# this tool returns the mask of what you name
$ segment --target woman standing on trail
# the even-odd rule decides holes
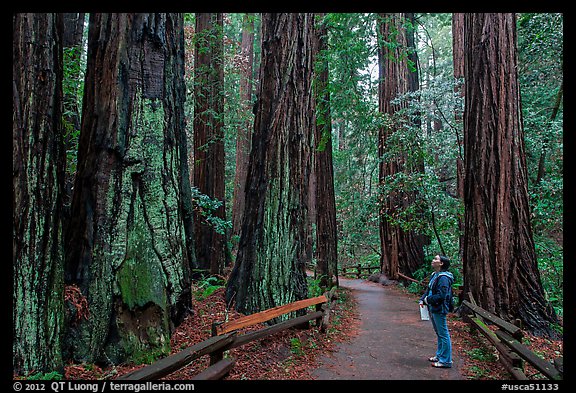
[[[435,356],[429,358],[433,367],[442,368],[450,368],[452,365],[452,351],[450,335],[447,324],[447,314],[451,311],[452,297],[452,284],[454,280],[452,273],[447,271],[450,265],[449,259],[445,256],[436,255],[431,263],[434,272],[431,277],[427,289],[420,299],[420,307],[428,306],[433,327],[437,336],[437,350]]]

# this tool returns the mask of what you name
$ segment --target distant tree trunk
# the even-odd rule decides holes
[[[330,93],[328,87],[329,76],[328,63],[324,53],[327,49],[328,32],[325,24],[321,20],[316,25],[315,34],[317,50],[321,57],[317,60],[316,74],[316,122],[314,130],[314,146],[313,155],[315,179],[315,189],[316,245],[317,269],[320,276],[320,286],[329,289],[332,285],[332,276],[337,280],[334,284],[338,285],[337,234],[336,213],[334,183],[334,173],[332,157],[332,132],[330,106]],[[318,17],[322,18],[325,14],[319,14]]]
[[[79,83],[82,73],[81,67],[82,43],[84,29],[85,13],[63,13],[63,47],[67,54],[64,60],[70,63],[68,65],[69,75],[64,75],[70,88],[64,90],[64,118],[70,128],[78,132],[80,128],[80,111],[77,98]],[[71,135],[67,131],[66,140],[67,150],[71,148],[77,149],[75,141],[70,139]]]
[[[454,80],[460,80],[464,79],[464,13],[453,13],[452,18],[453,55]],[[456,133],[458,154],[456,160],[456,167],[457,185],[456,190],[457,196],[463,203],[464,197],[464,177],[463,138],[459,131],[463,122],[463,118],[461,112],[462,107],[455,108]],[[459,239],[459,259],[462,260],[463,246],[463,241],[464,223],[463,218],[460,214],[458,217],[458,225],[460,234]],[[465,91],[464,86],[458,86],[455,91],[463,97]]]
[[[223,203],[211,214],[225,221],[225,173],[223,121],[224,102],[223,45],[223,13],[196,13],[196,41],[194,78],[195,90],[194,127],[194,186],[203,194]],[[224,231],[217,232],[213,226],[203,216],[202,212],[196,211],[195,217],[196,255],[199,269],[205,269],[214,274],[221,274],[230,257],[227,248],[226,236]]]
[[[62,214],[62,220],[63,234],[67,233],[66,229],[70,220],[70,211],[74,178],[76,166],[76,155],[78,148],[78,139],[80,131],[80,112],[78,96],[82,73],[81,64],[81,59],[83,48],[82,42],[84,29],[85,13],[63,13],[63,34],[64,62],[63,89],[64,99],[63,120],[65,151],[70,152],[67,156],[67,162],[65,174],[65,179]]]
[[[240,233],[245,200],[245,187],[251,143],[252,114],[253,102],[252,98],[253,84],[254,42],[254,14],[246,13],[243,18],[243,23],[241,47],[242,66],[240,77],[240,98],[242,102],[243,114],[246,118],[238,128],[236,143],[236,168],[234,186],[232,218],[233,228],[233,235],[238,236]]]
[[[545,175],[545,164],[547,151],[549,147],[549,139],[546,135],[543,141],[543,145],[539,160],[537,176],[535,184],[539,184]],[[562,103],[563,91],[563,81],[562,81],[559,88],[558,92],[556,96],[555,104],[552,110],[549,122],[552,123],[556,118],[559,110]]]
[[[477,14],[465,14],[465,73],[466,83],[464,120],[465,176],[464,200],[465,204],[464,265],[464,293],[470,292],[481,307],[507,320],[518,318],[522,320],[526,329],[536,334],[554,335],[549,323],[558,322],[554,310],[546,300],[539,273],[532,234],[527,184],[527,172],[517,73],[516,20],[514,13]]]
[[[419,63],[415,40],[415,18],[414,13],[405,13],[405,19],[409,27],[405,28],[407,56],[409,62],[407,66],[408,70],[408,91],[415,92],[420,89],[419,72]],[[413,119],[415,124],[419,127],[421,127],[421,122],[420,113],[418,112],[417,116]],[[422,171],[423,169],[423,162],[422,164]]]
[[[405,29],[406,39],[406,46],[408,61],[408,92],[416,92],[420,90],[419,63],[415,34],[416,28],[415,16],[414,13],[405,13],[405,19],[408,27]],[[412,244],[416,247],[417,251],[412,253],[416,258],[407,259],[405,268],[402,270],[411,275],[422,266],[424,254],[423,249],[424,246],[430,244],[430,239],[428,236],[414,232],[409,235],[413,238]],[[421,157],[416,159],[412,158],[414,161],[413,167],[407,170],[423,174],[425,171],[424,161]],[[420,111],[416,111],[410,120],[414,127],[419,130],[422,128],[422,116]],[[416,199],[415,192],[411,198]],[[420,97],[416,98],[420,103]],[[432,225],[436,225],[433,221]]]
[[[78,361],[92,362],[103,361],[122,362],[149,351],[157,355],[168,354],[170,350],[170,334],[191,307],[190,281],[193,235],[191,201],[184,120],[183,14],[90,14],[87,70],[77,171],[72,204],[72,217],[67,254],[67,282],[78,285],[88,302],[89,318],[75,320],[70,330],[67,343],[71,356]]]
[[[392,104],[393,99],[410,91],[410,75],[406,52],[407,48],[406,32],[403,25],[405,18],[403,14],[381,14],[378,21],[380,78],[379,91],[379,111],[388,116],[387,124],[379,129],[379,157],[383,156],[386,150],[389,137],[399,129],[400,125],[391,119],[401,109],[406,107],[407,103]],[[414,200],[414,196],[406,192],[401,191],[385,196],[382,202],[380,215],[381,267],[382,272],[391,279],[398,279],[398,272],[410,275],[422,265],[424,257],[423,248],[426,238],[411,231],[405,231],[398,225],[391,222],[399,210],[406,207]],[[380,184],[384,184],[389,176],[394,176],[401,172],[419,171],[418,164],[414,167],[407,167],[405,156],[399,154],[396,158],[385,161],[381,160],[379,166],[379,178]]]
[[[62,22],[59,15],[49,13],[13,14],[13,272],[12,325],[13,364],[14,372],[21,375],[31,372],[64,371],[61,353],[61,336],[63,329],[63,260],[59,224],[62,201],[65,162],[62,124]]]
[[[311,86],[313,75],[313,14],[276,13],[262,15],[262,52],[258,100],[247,181],[246,207],[243,220],[237,259],[226,288],[227,302],[234,301],[236,310],[245,313],[252,313],[305,298],[308,294],[305,268],[308,210],[308,179],[310,171],[310,146],[314,121],[314,98]]]

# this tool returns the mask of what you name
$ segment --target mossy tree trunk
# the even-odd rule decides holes
[[[248,173],[244,215],[237,259],[226,288],[227,302],[234,301],[236,310],[245,313],[252,313],[305,298],[308,294],[305,269],[308,210],[308,200],[310,165],[310,146],[315,119],[314,112],[314,97],[311,85],[313,78],[313,14],[280,13],[282,14],[262,14],[262,51],[258,100]]]
[[[193,261],[191,196],[188,171],[184,119],[183,16],[179,14],[94,14],[90,15],[87,69],[77,172],[73,197],[66,270],[68,283],[78,285],[88,302],[89,318],[73,321],[66,346],[75,360],[89,362],[108,360],[117,363],[151,352],[157,355],[169,353],[170,336],[174,326],[179,323],[191,305],[190,282],[190,265]]]
[[[517,70],[516,17],[514,13],[467,13],[464,17],[465,79],[464,146],[465,151],[464,160],[465,175],[464,184],[465,222],[463,261],[464,273],[464,293],[470,292],[481,307],[507,320],[521,319],[526,329],[536,334],[555,335],[550,323],[558,322],[554,310],[546,299],[538,269],[530,219],[530,208],[528,196],[528,182]]]
[[[224,112],[223,17],[223,13],[196,13],[194,84],[195,88],[194,125],[194,184],[199,192],[222,203],[214,212],[197,210],[195,217],[196,254],[199,269],[204,269],[213,274],[221,274],[225,265],[229,265],[230,255],[227,249],[226,231],[222,227],[218,231],[206,218],[206,213],[225,221],[226,211],[224,200],[225,196],[225,162],[223,118]]]
[[[387,151],[390,137],[402,127],[402,123],[397,119],[397,113],[408,106],[405,100],[399,103],[393,103],[394,99],[415,89],[409,82],[414,80],[408,63],[409,51],[405,25],[405,14],[381,14],[378,19],[380,76],[379,91],[379,111],[386,116],[385,125],[379,129],[379,181],[381,185],[403,172],[408,173],[423,170],[418,161],[408,160],[404,152],[387,159],[382,158]],[[391,279],[398,279],[398,272],[410,275],[421,266],[424,258],[423,247],[427,241],[426,237],[411,230],[405,230],[395,222],[401,210],[407,208],[417,198],[414,192],[400,189],[382,196],[380,218],[381,260],[381,271]]]
[[[13,14],[13,266],[13,365],[15,373],[63,371],[61,351],[61,337],[63,325],[63,259],[59,223],[61,211],[65,162],[62,124],[62,22],[59,15],[46,13]]]

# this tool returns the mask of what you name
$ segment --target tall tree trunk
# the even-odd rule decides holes
[[[408,61],[407,67],[408,71],[408,92],[417,92],[420,90],[419,63],[415,34],[416,28],[415,13],[405,13],[405,23],[407,26],[405,30],[406,38],[406,46]],[[410,275],[421,267],[423,260],[418,258],[423,257],[423,247],[430,244],[430,237],[413,231],[409,236],[413,238],[412,243],[417,251],[412,252],[413,258],[407,260],[406,266],[403,270]],[[425,170],[424,161],[420,153],[416,159],[412,158],[414,167],[407,169],[411,171],[424,174]],[[422,116],[420,111],[416,111],[410,120],[411,124],[419,131],[422,127]],[[415,200],[418,194],[415,191],[411,197]],[[431,225],[435,225],[433,217]],[[420,103],[420,97],[416,98]],[[440,249],[442,247],[440,242]]]
[[[338,285],[337,234],[336,213],[334,183],[334,173],[332,155],[332,132],[330,106],[330,92],[328,88],[329,78],[328,62],[324,53],[327,49],[328,31],[322,20],[324,14],[317,14],[319,19],[316,23],[315,35],[317,48],[316,53],[320,54],[317,61],[315,86],[316,120],[314,131],[314,146],[313,155],[315,179],[315,190],[314,194],[315,200],[316,236],[316,250],[317,264],[321,287],[329,288],[333,285],[332,276],[336,279],[334,284]]]
[[[195,215],[196,254],[199,269],[205,269],[214,274],[222,273],[224,266],[228,264],[230,256],[228,251],[225,230],[217,230],[203,215],[207,213],[225,221],[225,173],[223,119],[224,102],[223,45],[223,13],[197,13],[196,18],[196,27],[195,34],[196,40],[194,80],[195,88],[194,129],[194,185],[201,193],[221,202],[221,206],[212,212],[205,212],[197,211]]]
[[[314,98],[311,86],[313,75],[313,14],[280,13],[262,15],[262,52],[258,100],[247,181],[246,207],[242,223],[242,229],[237,258],[226,288],[227,302],[234,300],[236,309],[241,312],[252,313],[305,298],[307,294],[305,259],[307,232],[311,134],[314,126]]]
[[[453,13],[452,18],[453,55],[454,80],[464,80],[464,13]],[[459,199],[463,204],[464,196],[464,177],[463,138],[460,132],[463,119],[461,112],[462,108],[458,107],[455,110],[456,134],[458,154],[456,160],[456,171],[457,181],[456,192]],[[459,213],[458,220],[458,225],[460,234],[459,239],[459,259],[462,260],[464,223],[463,217]],[[465,90],[464,86],[458,86],[454,88],[463,98]]]
[[[530,221],[524,140],[517,75],[516,22],[515,13],[471,13],[465,15],[464,23],[465,39],[465,75],[466,81],[464,123],[465,177],[464,201],[465,205],[464,262],[464,293],[470,292],[481,307],[507,320],[518,318],[522,320],[528,330],[536,334],[554,335],[549,323],[557,322],[557,318],[544,293],[538,268]]]
[[[62,125],[62,22],[59,15],[46,13],[13,14],[13,285],[13,366],[15,374],[25,374],[32,371],[45,372],[56,370],[62,372],[61,339],[63,327],[63,260],[59,227],[62,201],[65,162]]]
[[[386,125],[379,129],[379,157],[383,157],[386,151],[389,138],[401,127],[399,122],[393,120],[397,112],[406,107],[406,103],[392,104],[393,99],[410,91],[410,77],[409,66],[407,62],[407,42],[404,24],[405,18],[403,14],[381,14],[378,20],[380,80],[379,87],[379,111],[387,116]],[[405,231],[399,225],[392,222],[400,209],[405,208],[414,201],[415,196],[409,192],[399,191],[383,197],[380,215],[381,267],[383,273],[392,279],[398,279],[398,272],[410,275],[422,265],[424,257],[423,249],[426,239],[422,236],[412,231]],[[413,168],[406,164],[406,157],[401,154],[392,159],[386,160],[381,159],[379,166],[379,178],[380,184],[384,184],[389,176],[392,177],[402,172],[407,173],[420,170],[417,163]]]
[[[240,96],[243,110],[242,115],[247,117],[238,128],[236,143],[236,169],[234,183],[233,206],[232,214],[233,234],[237,236],[240,234],[242,218],[244,210],[246,180],[251,143],[252,113],[253,103],[252,99],[253,85],[254,41],[254,14],[248,13],[243,16],[243,22],[241,48],[242,66],[240,76]]]
[[[67,344],[72,357],[78,361],[92,362],[102,360],[118,363],[137,356],[144,351],[154,351],[157,355],[170,353],[170,334],[191,307],[189,266],[192,258],[192,216],[184,119],[183,14],[94,14],[90,16],[87,71],[77,171],[72,204],[72,217],[67,254],[67,279],[70,284],[77,284],[88,301],[89,319],[79,319],[70,331]]]

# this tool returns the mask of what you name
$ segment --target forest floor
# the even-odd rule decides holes
[[[341,286],[337,291],[338,298],[332,302],[329,328],[325,334],[312,325],[309,329],[290,329],[228,351],[230,356],[237,361],[225,380],[315,380],[313,373],[321,365],[320,358],[337,350],[339,343],[347,343],[354,339],[359,333],[360,318],[358,312],[358,304],[353,290]],[[474,331],[454,313],[447,318],[451,334],[454,354],[460,359],[458,368],[464,380],[508,380],[513,379],[498,359],[498,353],[490,343],[480,334]],[[188,316],[173,334],[171,345],[173,354],[210,337],[212,322],[225,320],[227,311],[224,299],[224,290],[221,288],[202,300],[196,300],[194,304],[194,313]],[[74,380],[114,379],[131,371],[145,366],[145,364],[126,364],[103,368],[92,364],[68,364],[65,369],[65,379]],[[563,356],[563,340],[555,341],[526,334],[523,342],[534,352],[548,360]],[[165,377],[166,380],[187,380],[205,369],[209,364],[208,355],[191,362],[188,366]],[[531,379],[545,379],[526,362],[525,373]],[[394,290],[398,295],[417,299],[417,295],[411,294],[398,285]],[[242,316],[231,309],[228,313],[228,321]],[[266,326],[260,324],[249,328],[243,329],[243,333],[261,329]]]

